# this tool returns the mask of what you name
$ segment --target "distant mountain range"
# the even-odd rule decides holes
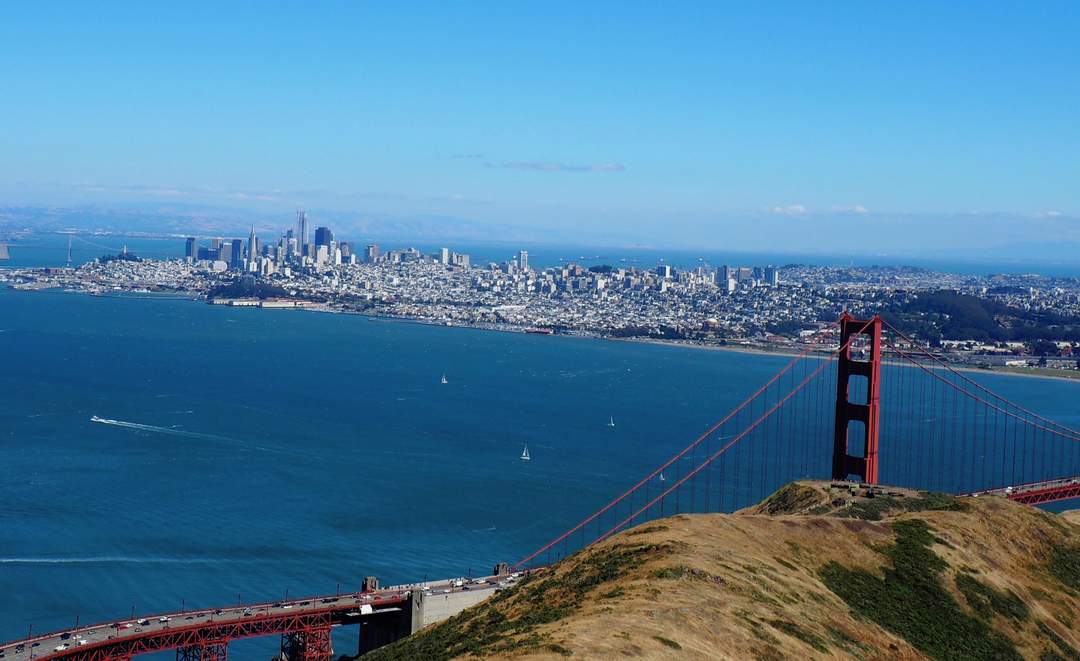
[[[275,233],[294,227],[295,218],[289,214],[279,214],[188,204],[154,205],[141,204],[104,207],[89,206],[69,207],[39,207],[17,206],[0,207],[0,237],[22,231],[61,231],[66,230],[120,232],[156,235],[246,236],[252,226],[260,233]],[[308,210],[311,226],[330,226],[338,236],[381,239],[438,240],[448,239],[465,240],[501,240],[538,242],[551,240],[543,231],[438,215],[399,216],[314,210]]]
[[[998,215],[976,217],[923,215],[795,219],[765,215],[721,218],[708,222],[675,219],[644,224],[569,222],[533,223],[480,220],[440,214],[397,214],[308,208],[310,227],[330,226],[341,239],[443,243],[502,242],[531,245],[652,247],[658,249],[734,253],[742,252],[836,259],[838,264],[852,259],[866,264],[882,257],[892,264],[910,257],[914,263],[931,259],[943,264],[965,261],[983,263],[985,271],[1041,272],[1041,264],[1080,273],[1080,220],[1069,217],[1030,218],[1021,223],[1019,217]],[[132,235],[211,236],[246,236],[253,225],[259,233],[269,237],[294,226],[294,212],[174,201],[143,201],[60,206],[0,205],[0,241],[27,231],[98,231]],[[826,245],[821,240],[826,235],[833,238]]]

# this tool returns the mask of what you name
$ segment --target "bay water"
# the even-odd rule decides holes
[[[163,297],[110,297],[0,289],[0,640],[71,626],[75,622],[110,621],[136,614],[206,606],[357,589],[364,575],[377,575],[384,584],[488,572],[497,561],[514,562],[578,521],[683,447],[776,372],[786,357],[601,340],[498,332],[382,320],[355,315],[231,308]],[[1079,425],[1080,382],[987,375],[991,388],[1064,424]],[[268,659],[277,641],[234,644],[232,657]],[[337,632],[338,652],[355,651],[355,632]],[[527,442],[533,461],[518,459]]]

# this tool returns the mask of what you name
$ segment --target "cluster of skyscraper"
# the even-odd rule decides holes
[[[314,243],[310,242],[310,231],[306,212],[298,210],[295,230],[291,228],[283,232],[276,243],[262,243],[253,227],[246,242],[242,239],[225,240],[216,238],[210,240],[210,246],[200,246],[197,238],[191,237],[186,239],[185,258],[190,262],[208,262],[213,270],[238,270],[265,275],[281,272],[288,273],[292,268],[311,266],[317,267],[329,264],[353,263],[358,259],[348,242],[337,242],[331,229],[327,227],[316,227],[314,234]]]
[[[350,243],[336,241],[333,231],[328,226],[317,227],[314,232],[314,243],[309,241],[310,231],[306,212],[298,210],[295,228],[284,230],[275,244],[262,244],[253,227],[248,239],[210,239],[210,246],[200,246],[197,237],[186,238],[185,257],[189,263],[202,262],[215,271],[236,270],[263,275],[282,274],[288,276],[297,268],[347,264],[363,261],[370,263],[384,262],[394,264],[424,260],[465,268],[470,268],[470,255],[443,248],[437,253],[427,256],[415,248],[388,251],[384,255],[377,244],[368,244],[362,255],[355,254]],[[519,258],[527,269],[527,253],[523,250]]]
[[[725,287],[729,293],[734,291],[740,287],[755,286],[767,286],[776,287],[779,283],[779,270],[774,266],[756,267],[733,267],[725,265],[717,269],[715,276],[716,284],[721,287]]]
[[[356,262],[399,264],[411,262],[429,262],[466,269],[471,268],[470,255],[443,248],[429,255],[413,247],[382,253],[376,244],[367,245],[362,255],[355,254],[350,243],[337,241],[331,229],[322,225],[314,230],[314,243],[309,240],[310,233],[307,213],[301,210],[297,212],[296,227],[284,230],[275,244],[262,244],[253,227],[246,242],[242,239],[210,239],[210,246],[200,246],[196,237],[187,238],[185,256],[189,262],[204,262],[214,271],[234,270],[266,276],[278,274],[291,278],[294,270],[313,269]],[[727,265],[714,269],[702,265],[693,270],[677,270],[663,263],[653,272],[634,269],[585,268],[575,265],[568,265],[559,269],[548,269],[539,275],[530,268],[528,251],[520,250],[515,258],[498,265],[493,263],[489,267],[513,278],[535,280],[536,290],[558,290],[603,289],[615,284],[630,289],[638,288],[667,290],[671,284],[716,286],[730,293],[743,288],[759,286],[778,286],[780,273],[776,267],[733,267]]]

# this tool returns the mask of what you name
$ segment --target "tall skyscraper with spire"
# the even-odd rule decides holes
[[[302,210],[298,210],[297,214],[298,236],[297,240],[299,253],[301,257],[308,255],[308,221],[306,212]]]
[[[255,266],[258,253],[257,237],[253,225],[252,225],[248,243],[248,255],[249,271],[255,270],[256,266]]]

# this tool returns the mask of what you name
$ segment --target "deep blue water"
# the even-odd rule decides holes
[[[356,316],[222,308],[181,300],[114,298],[0,290],[0,454],[0,520],[0,639],[21,635],[31,621],[38,630],[126,614],[134,603],[140,612],[236,600],[335,590],[337,582],[354,587],[369,573],[391,582],[490,570],[496,560],[517,560],[677,449],[772,371],[781,360],[580,339],[533,336],[379,321]],[[142,430],[90,422],[92,415],[158,428]],[[517,460],[524,442],[531,446],[532,463]],[[619,422],[615,431],[604,426],[610,415]]]
[[[497,560],[515,561],[574,523],[680,449],[772,375],[787,358],[584,339],[490,332],[306,312],[232,309],[173,299],[0,291],[0,640],[23,636],[29,623],[38,631],[124,616],[134,607],[142,613],[233,602],[335,590],[337,583],[355,590],[365,574],[396,582],[488,571]],[[1062,422],[1076,424],[1080,383],[988,375],[994,389]],[[266,659],[274,642],[234,646],[236,658]],[[355,648],[355,631],[337,642],[340,652]],[[526,441],[534,459],[527,464],[517,458]],[[129,425],[91,423],[91,415]]]

